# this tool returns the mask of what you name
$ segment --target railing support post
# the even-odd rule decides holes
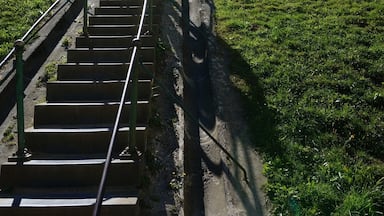
[[[119,155],[121,159],[127,159],[138,158],[139,154],[142,154],[137,150],[136,139],[136,130],[137,112],[138,90],[138,79],[140,67],[139,63],[139,59],[138,61],[137,57],[133,64],[133,68],[134,68],[132,76],[131,99],[130,107],[129,120],[129,144],[127,148]],[[132,41],[133,49],[137,50],[138,56],[140,60],[140,56],[141,42],[139,39],[135,39]]]
[[[23,60],[24,44],[24,40],[17,40],[14,45],[15,45],[16,60],[15,65],[16,63],[16,89],[17,111],[17,118],[18,148],[17,152],[13,156],[9,158],[9,161],[27,161],[32,156],[28,152],[25,145],[24,118],[24,106],[23,102],[24,96],[24,85],[23,70],[24,64]]]
[[[83,18],[83,32],[84,36],[88,36],[88,0],[84,0],[84,4],[83,13],[84,13]]]
[[[137,112],[138,90],[138,71],[139,67],[137,60],[136,60],[132,76],[131,91],[131,95],[130,93],[131,100],[129,112],[129,138],[128,147],[124,149],[124,151],[120,153],[119,157],[122,159],[133,159],[138,158],[139,154],[136,144],[136,134]]]

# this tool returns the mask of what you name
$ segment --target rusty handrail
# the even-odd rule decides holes
[[[138,51],[141,34],[145,16],[147,5],[147,0],[143,0],[143,9],[141,14],[141,18],[139,24],[137,35],[133,40],[133,45],[132,43],[133,48],[131,57],[124,86],[121,97],[120,102],[113,129],[112,134],[110,141],[102,175],[97,195],[95,206],[93,212],[93,216],[97,216],[101,214],[100,213],[102,203],[105,191],[105,185],[108,175],[109,169],[112,159],[112,154],[114,143],[116,138],[117,130],[118,132],[120,118],[126,95],[130,78],[136,58],[136,55]],[[130,132],[135,129],[130,127]],[[130,140],[130,145],[131,147],[132,140]],[[131,106],[134,105],[132,101]],[[132,83],[135,85],[136,83]]]

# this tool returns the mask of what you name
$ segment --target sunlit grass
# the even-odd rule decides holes
[[[0,0],[0,60],[2,60],[5,56],[11,49],[15,40],[19,39],[41,15],[53,2],[53,0]]]
[[[264,153],[266,163],[264,171],[268,178],[267,193],[275,206],[274,214],[311,215],[379,215],[384,212],[384,163],[384,1],[368,1],[338,0],[320,1],[298,0],[240,0],[234,1],[216,0],[218,37],[230,51],[232,82],[242,94],[248,110],[248,118],[254,139],[255,147]]]

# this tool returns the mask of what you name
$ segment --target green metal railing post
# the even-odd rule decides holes
[[[17,120],[18,142],[18,149],[15,155],[8,160],[13,161],[26,161],[32,155],[28,153],[25,145],[24,116],[24,106],[23,102],[24,96],[24,85],[23,70],[24,64],[23,60],[24,44],[25,44],[23,40],[17,40],[14,45],[15,45],[16,60],[15,65],[16,63],[16,90],[17,112]]]
[[[140,40],[134,39],[132,43],[134,47],[135,51],[136,49],[138,53],[138,58],[134,61],[132,79],[131,88],[131,92],[130,96],[131,98],[129,118],[129,144],[127,148],[120,154],[120,158],[136,158],[139,156],[140,152],[138,152],[136,142],[136,134],[137,112],[138,90],[138,81],[140,66],[139,62],[140,56],[140,52],[141,44]]]
[[[88,36],[88,0],[84,0],[84,4],[83,13],[84,13],[83,18],[83,34],[86,36]]]
[[[130,151],[129,153],[133,156],[137,156],[136,139],[136,131],[137,115],[137,111],[138,91],[138,81],[139,67],[138,62],[136,59],[135,63],[132,80],[131,101],[131,107],[129,116],[130,118],[130,124],[129,147]]]

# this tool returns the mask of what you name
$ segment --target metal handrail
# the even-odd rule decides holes
[[[123,90],[121,98],[112,133],[105,162],[104,163],[104,167],[97,195],[96,200],[95,206],[93,212],[93,216],[98,216],[100,213],[102,203],[105,191],[105,185],[109,171],[109,167],[111,163],[112,159],[112,153],[114,144],[116,137],[117,132],[119,125],[120,118],[125,99],[127,90],[134,63],[135,63],[137,51],[138,51],[141,34],[145,16],[147,5],[147,0],[144,0],[143,4],[143,8],[140,21],[138,30],[137,35],[133,40],[133,48],[131,57]],[[132,128],[130,128],[130,131],[135,130]]]
[[[61,0],[58,0],[50,6],[45,13],[40,16],[40,17],[31,27],[23,36],[21,39],[25,43],[29,42],[29,40],[25,41],[26,38],[28,38],[29,34],[39,25],[42,20],[46,17],[48,13],[50,13],[53,9]],[[2,61],[0,64],[0,68],[4,66],[4,65],[14,53],[15,52],[15,48],[14,47]]]

